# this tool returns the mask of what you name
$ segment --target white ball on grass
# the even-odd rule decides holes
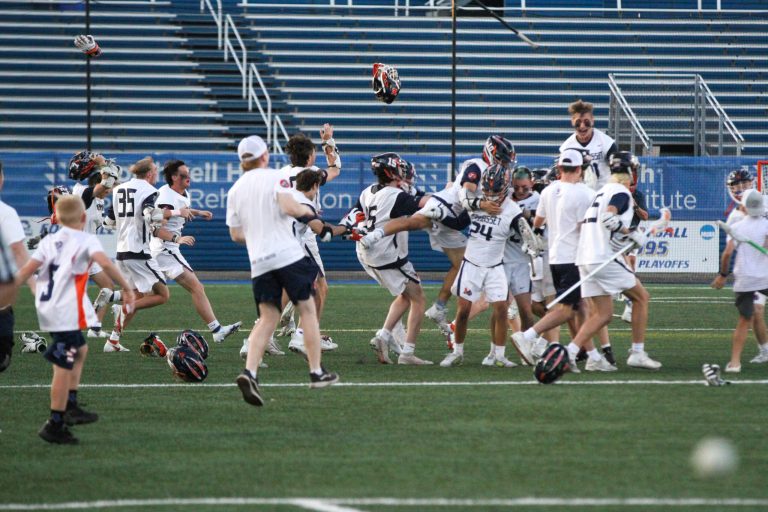
[[[691,456],[691,464],[696,475],[701,478],[714,478],[729,475],[735,471],[739,463],[738,454],[732,442],[728,439],[713,437],[701,439],[695,447]]]

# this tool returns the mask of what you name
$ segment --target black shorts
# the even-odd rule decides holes
[[[43,356],[53,364],[66,369],[71,370],[80,347],[86,345],[86,341],[81,331],[51,332],[52,340]]]
[[[755,295],[758,291],[751,291],[749,292],[735,292],[735,304],[740,315],[747,319],[751,319],[754,313],[754,301],[756,297]],[[764,290],[758,290],[764,295],[768,295],[768,289]]]
[[[580,281],[580,275],[578,267],[573,263],[568,263],[564,264],[550,264],[553,281],[557,296],[559,296],[575,284]],[[575,310],[582,299],[579,286],[560,301],[560,303],[571,306]]]
[[[295,304],[300,301],[309,299],[315,292],[315,281],[320,271],[318,266],[313,260],[306,256],[304,258],[285,267],[268,272],[252,279],[252,286],[254,299],[257,305],[261,303],[270,303],[275,305],[277,309],[281,310],[282,293],[284,289],[290,300]]]
[[[11,353],[14,343],[14,315],[12,307],[9,307],[4,309],[0,310],[0,361],[2,360],[5,353]]]

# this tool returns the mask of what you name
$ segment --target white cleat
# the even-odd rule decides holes
[[[335,343],[330,336],[326,335],[321,335],[320,342],[321,340],[321,350],[324,352],[333,351],[338,348],[338,344]]]
[[[525,338],[522,332],[519,331],[512,334],[511,338],[512,342],[515,347],[521,358],[526,364],[534,366],[535,362],[531,352],[531,343],[527,340]]]
[[[536,364],[542,357],[546,349],[549,345],[549,341],[543,337],[539,337],[531,346],[531,356]]]
[[[391,334],[385,335],[383,331],[379,330],[371,341],[371,344],[376,352],[378,360],[381,364],[393,364],[393,363],[389,356],[389,347],[390,343],[394,343],[394,339]]]
[[[238,321],[238,322],[229,325],[221,326],[219,330],[213,334],[213,338],[214,342],[218,343],[222,343],[227,337],[237,332],[242,325],[242,322]]]
[[[113,290],[106,288],[102,288],[94,301],[93,305],[95,312],[98,312],[109,303],[111,296],[112,298]]]
[[[725,373],[741,373],[741,365],[736,366],[732,366],[730,362],[726,365],[724,372],[725,370]]]
[[[118,342],[114,343],[111,341],[107,341],[104,346],[103,351],[107,353],[114,352],[130,352],[130,350],[122,345]]]
[[[292,336],[290,341],[288,345],[289,350],[293,352],[301,355],[306,358],[306,351],[304,341],[304,334],[302,329],[297,329]]]
[[[87,332],[87,337],[90,338],[107,338],[110,336],[109,335],[105,330],[101,329],[96,330],[96,329],[89,328]]]
[[[588,360],[585,366],[585,371],[592,372],[613,372],[618,370],[618,368],[610,363],[602,356],[599,360],[595,361],[591,359]]]
[[[243,360],[247,359],[249,344],[249,340],[244,338],[243,343],[243,344],[239,352],[240,356]]]
[[[281,356],[285,355],[285,353],[278,344],[275,338],[272,336],[268,342],[265,350],[267,354],[274,356]],[[246,353],[247,355],[247,350]]]
[[[627,366],[652,370],[656,370],[662,367],[661,363],[650,358],[645,351],[639,352],[630,350],[630,354],[627,360]]]
[[[449,336],[451,333],[450,325],[447,321],[446,316],[447,312],[445,307],[441,308],[438,307],[437,304],[433,304],[429,309],[425,311],[425,316],[434,322],[437,326],[441,333],[445,336]]]
[[[759,352],[755,357],[750,360],[750,363],[759,364],[768,362],[768,353],[760,352]]]
[[[577,374],[581,373],[581,370],[578,368],[577,363],[575,358],[569,358],[568,371],[572,373]]]
[[[425,360],[418,358],[413,352],[408,354],[400,354],[398,358],[397,365],[431,365],[434,363],[431,361]]]
[[[517,366],[517,364],[509,360],[505,357],[498,357],[493,354],[490,354],[481,361],[482,366],[493,366],[503,368],[512,368]]]
[[[464,359],[463,355],[452,352],[447,355],[439,364],[441,367],[446,368],[455,366],[459,366],[463,363]]]

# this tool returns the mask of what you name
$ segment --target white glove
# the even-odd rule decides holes
[[[146,207],[143,211],[144,218],[153,228],[157,228],[161,226],[164,219],[164,210],[160,208],[152,207]]]
[[[444,208],[441,203],[437,203],[432,206],[424,208],[418,212],[425,217],[434,220],[441,220],[446,217],[446,213]]]
[[[363,248],[368,249],[377,242],[384,237],[384,230],[381,228],[376,228],[376,229],[362,237],[359,241]]]
[[[623,226],[620,217],[610,212],[604,212],[601,218],[601,223],[608,231],[613,232],[620,230]]]
[[[119,183],[118,181],[121,168],[113,163],[109,161],[107,164],[99,169],[102,177],[101,185],[108,189],[112,188]]]
[[[648,241],[648,238],[645,233],[638,230],[631,232],[626,236],[636,244],[638,248],[643,248]]]
[[[721,378],[720,373],[720,369],[719,365],[713,364],[704,364],[702,367],[702,372],[705,378],[706,385],[709,386],[717,387],[730,384],[730,382],[725,380]]]
[[[104,228],[111,230],[113,230],[116,226],[116,219],[113,219],[107,216],[103,218],[103,224]]]
[[[80,50],[90,57],[99,57],[102,53],[101,49],[95,40],[92,35],[78,35],[74,41],[75,46]]]

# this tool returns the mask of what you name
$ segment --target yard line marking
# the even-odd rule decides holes
[[[101,500],[92,501],[26,504],[18,503],[0,504],[0,511],[72,510],[77,509],[94,509],[128,507],[138,507],[218,506],[271,505],[293,506],[326,512],[362,512],[343,505],[356,506],[437,507],[582,507],[627,506],[684,507],[700,506],[709,507],[761,507],[768,506],[768,499],[728,498],[713,499],[703,498],[563,498],[529,497],[502,499],[439,499],[355,498],[346,499],[330,498],[261,498],[228,497],[224,498],[189,498]]]
[[[484,386],[541,386],[535,379],[530,381],[427,381],[359,382],[340,382],[332,386],[337,387],[438,387],[461,386],[475,387]],[[582,381],[559,381],[553,385],[562,386],[605,386],[628,385],[696,385],[701,386],[707,384],[703,378],[692,380],[606,380]],[[80,388],[103,389],[184,388],[191,389],[228,388],[237,386],[233,383],[190,384],[186,383],[145,383],[123,384],[119,383],[89,384],[80,384]],[[50,388],[50,384],[8,384],[0,385],[0,389],[41,389]],[[260,387],[271,388],[301,388],[308,387],[308,383],[259,383]],[[729,381],[736,385],[768,385],[768,379],[747,379],[743,380],[735,380]]]

